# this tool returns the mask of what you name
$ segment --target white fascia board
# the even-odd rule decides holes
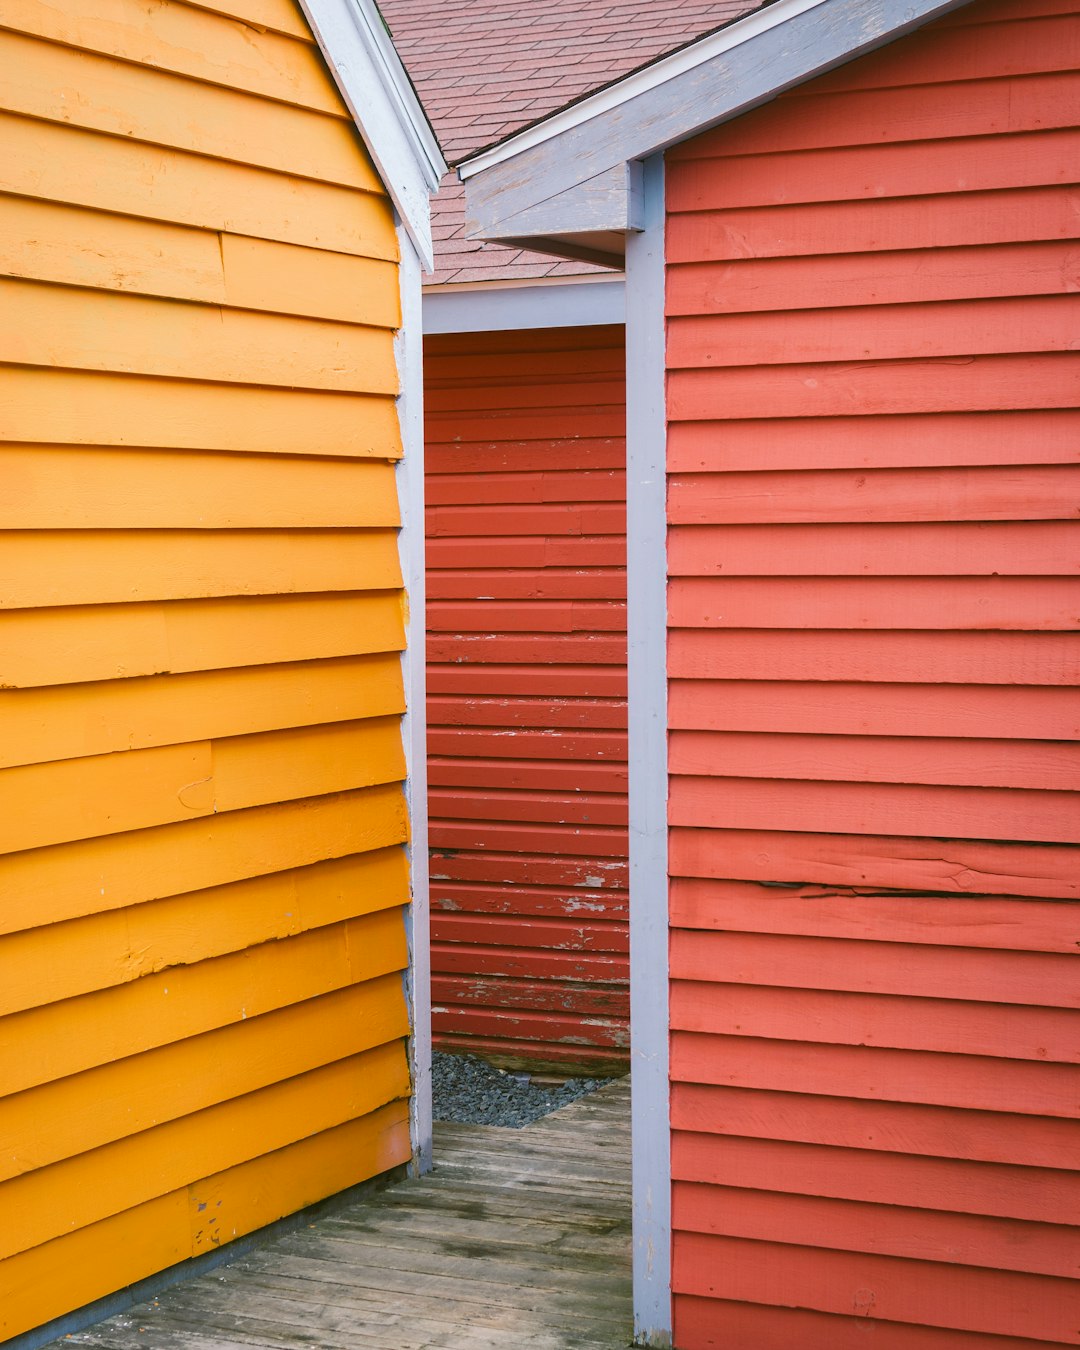
[[[374,0],[299,0],[302,8],[399,216],[428,271],[434,265],[430,220],[430,199],[447,169],[438,142],[409,80]]]
[[[570,285],[562,281],[507,287],[488,284],[462,289],[447,286],[427,288],[423,296],[423,327],[425,335],[459,333],[488,332],[621,324],[625,323],[625,286],[621,277],[617,279],[580,281]]]
[[[553,198],[620,163],[645,158],[757,107],[779,94],[889,42],[971,0],[780,0],[571,106],[457,166],[467,188],[467,228],[474,237],[498,237],[498,223]]]

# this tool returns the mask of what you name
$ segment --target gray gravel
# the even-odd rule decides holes
[[[527,1073],[504,1072],[475,1056],[434,1052],[433,1057],[433,1111],[435,1120],[520,1128],[604,1086],[610,1079],[570,1079],[557,1085],[533,1083]]]

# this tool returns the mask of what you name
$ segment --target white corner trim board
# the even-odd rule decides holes
[[[406,594],[406,647],[401,660],[407,708],[402,727],[407,776],[405,790],[410,825],[408,851],[411,902],[406,917],[409,963],[404,980],[410,1020],[411,1132],[414,1172],[424,1173],[432,1167],[431,1007],[426,722],[423,382],[423,347],[421,323],[421,261],[410,237],[399,223],[402,326],[395,341],[400,388],[397,404],[404,454],[397,467],[397,485],[402,523],[399,539],[399,553]]]
[[[625,320],[625,286],[620,278],[573,283],[553,282],[511,287],[480,286],[464,289],[451,286],[429,287],[423,294],[423,325],[425,335],[476,332],[486,332],[622,324]]]
[[[634,1312],[636,1345],[671,1346],[671,1182],[669,1084],[668,819],[667,712],[667,584],[664,193],[664,157],[656,155],[644,165],[643,231],[627,239],[626,385],[627,389],[627,622],[628,632],[630,947]]]
[[[358,129],[415,247],[428,270],[434,265],[428,201],[447,170],[439,145],[373,0],[299,0],[305,14]]]
[[[761,105],[778,94],[891,41],[971,0],[780,0],[559,112],[461,164],[457,171],[466,184],[466,231],[473,237],[498,238],[502,222],[553,199],[621,163],[648,156]]]

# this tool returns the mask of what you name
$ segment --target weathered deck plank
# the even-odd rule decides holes
[[[436,1126],[435,1172],[317,1218],[309,1227],[286,1234],[230,1264],[160,1293],[157,1298],[56,1344],[112,1350],[424,1350],[615,1350],[631,1341],[629,1080],[621,1080],[522,1130],[448,1124]]]

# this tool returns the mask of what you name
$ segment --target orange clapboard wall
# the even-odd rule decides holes
[[[432,895],[433,1030],[438,1048],[474,1051],[505,1062],[587,1068],[622,1067],[628,1054],[626,816],[625,417],[623,329],[599,328],[431,337],[426,341],[429,750]]]
[[[294,0],[245,5],[115,4],[11,2],[0,43],[6,77],[0,116],[0,255],[2,259],[0,576],[0,1339],[8,1338],[409,1159],[405,906],[409,897],[401,735],[403,624],[394,461],[400,457],[393,336],[400,317],[393,210]]]
[[[975,1350],[1076,1344],[1080,1299],[1077,954],[1080,931],[1078,548],[1077,280],[1080,257],[1071,146],[1080,109],[1080,6],[1072,0],[978,2],[667,155],[670,638],[671,1010],[675,1336],[679,1348]]]

